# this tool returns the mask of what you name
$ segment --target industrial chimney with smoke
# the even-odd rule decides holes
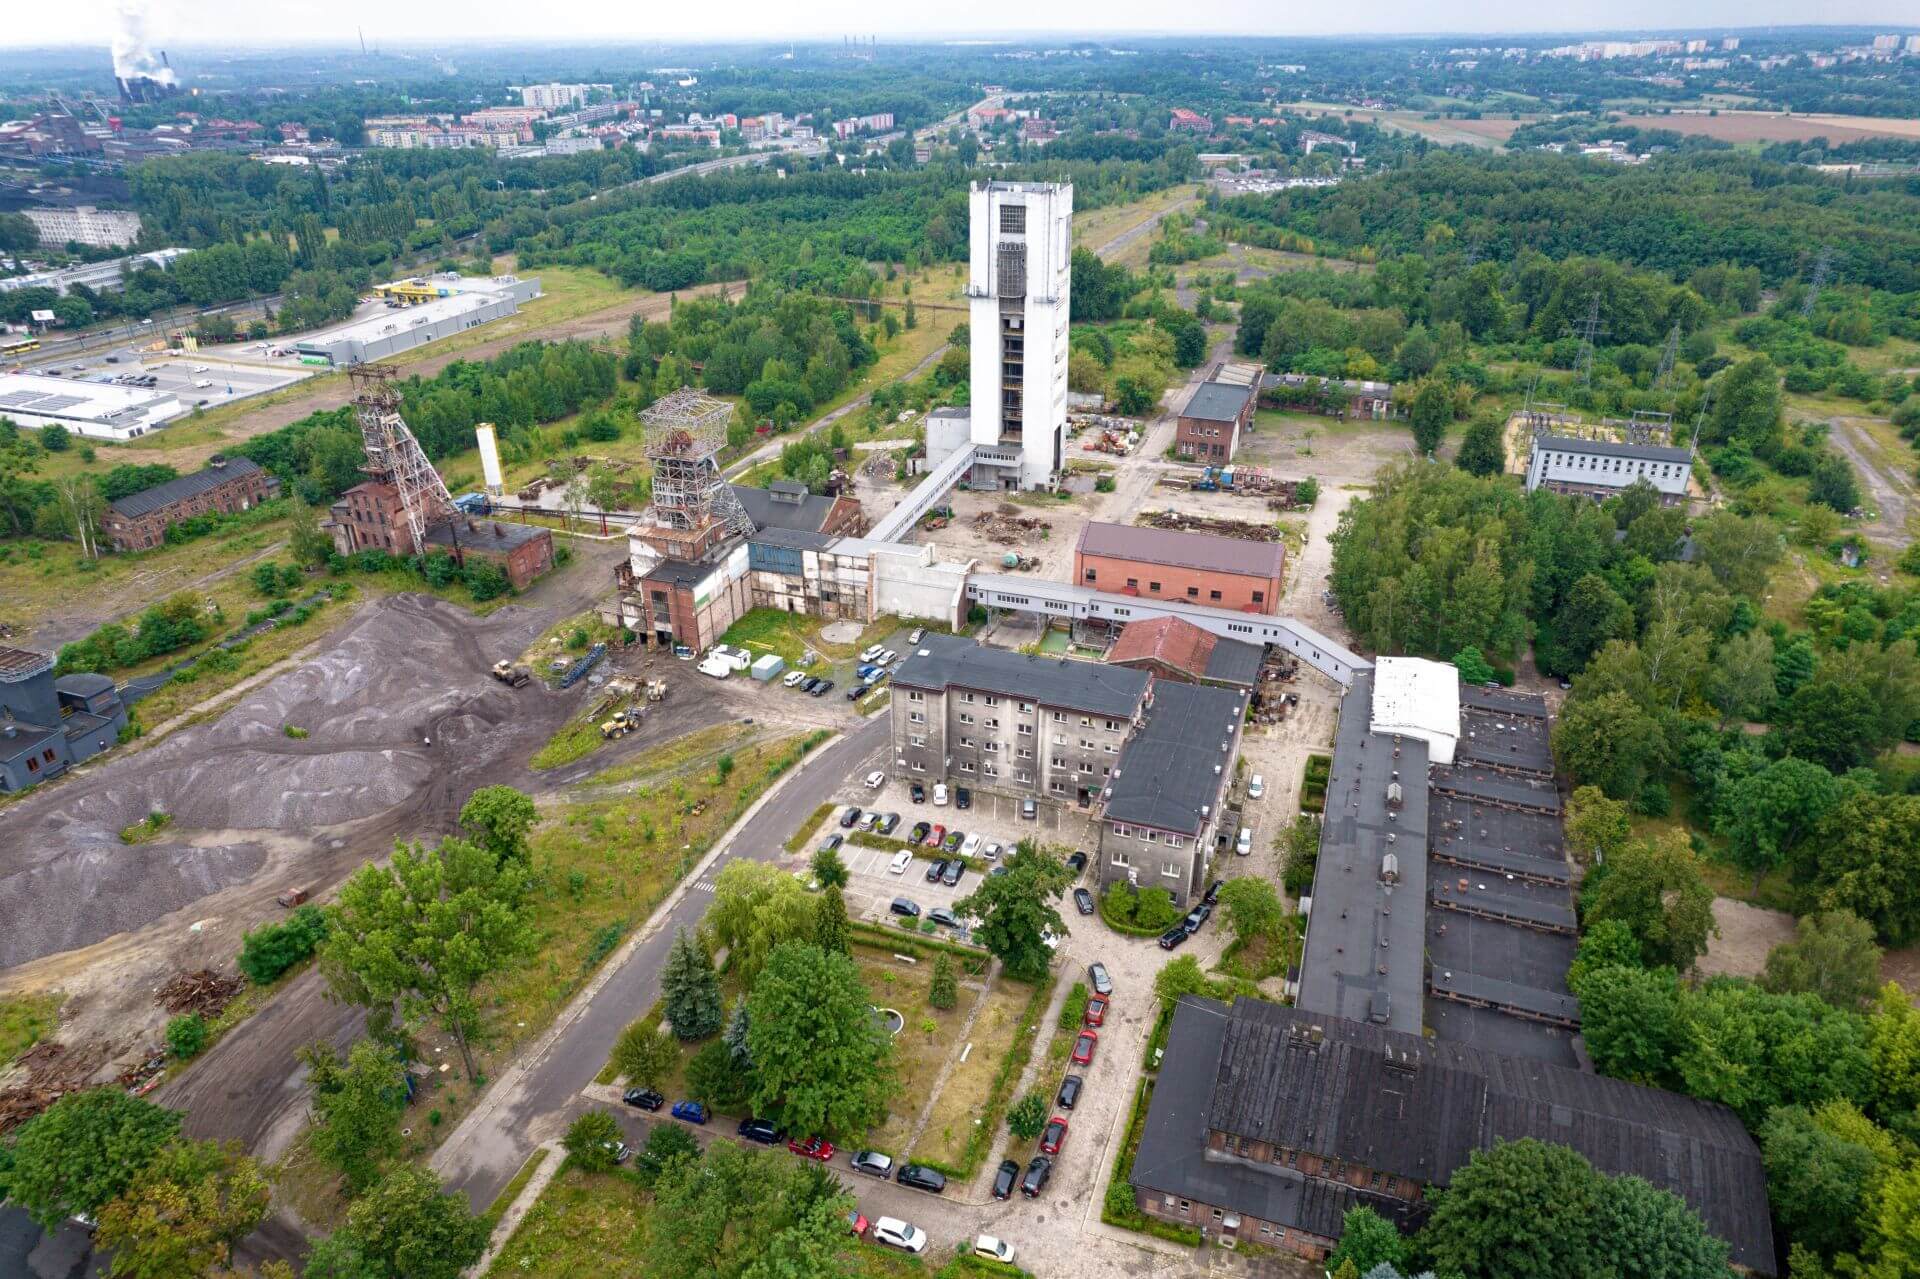
[[[180,90],[163,50],[156,55],[149,45],[147,4],[142,0],[121,0],[116,11],[116,27],[112,50],[115,76],[122,102],[130,103],[151,103],[167,98]]]

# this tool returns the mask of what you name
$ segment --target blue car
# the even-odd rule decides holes
[[[871,664],[863,664],[857,668],[857,674],[860,680],[867,681],[871,679],[875,674],[879,672],[880,668]]]
[[[703,1125],[709,1121],[709,1111],[703,1102],[687,1100],[674,1103],[671,1111],[672,1117],[691,1123]]]

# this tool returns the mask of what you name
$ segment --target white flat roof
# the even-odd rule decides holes
[[[1370,723],[1371,732],[1418,737],[1429,744],[1429,759],[1434,764],[1452,764],[1455,745],[1460,734],[1459,674],[1452,664],[1411,657],[1382,656],[1376,659]]]
[[[495,304],[505,295],[492,292],[464,292],[400,308],[388,309],[367,318],[301,337],[294,343],[297,348],[323,347],[346,341],[373,342],[411,328],[455,317]]]
[[[156,390],[100,383],[79,379],[24,372],[0,375],[0,416],[23,415],[109,422],[120,416],[151,419],[156,410],[179,409],[176,395]]]

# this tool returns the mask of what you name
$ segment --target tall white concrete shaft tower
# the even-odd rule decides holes
[[[1064,459],[1070,298],[1071,225],[1073,193],[1071,184],[992,182],[972,185],[970,200],[970,276],[971,440],[978,447],[974,476],[990,475],[1008,489],[1046,486],[1062,469]]]

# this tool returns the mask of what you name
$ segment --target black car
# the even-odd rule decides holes
[[[955,808],[962,810],[971,809],[971,792],[966,786],[956,786],[954,796]]]
[[[1009,1198],[1019,1179],[1021,1170],[1017,1161],[1009,1159],[1003,1161],[999,1166],[992,1187],[992,1197],[997,1200],[1004,1200]]]
[[[1209,906],[1214,905],[1217,901],[1219,893],[1225,884],[1225,880],[1218,880],[1210,884],[1204,895],[1203,900]]]
[[[944,864],[940,882],[949,887],[957,886],[960,882],[966,867],[962,859],[955,857]]]
[[[624,1103],[648,1111],[658,1111],[664,1103],[664,1096],[653,1089],[640,1087],[626,1089],[622,1096]]]
[[[928,882],[939,882],[944,874],[947,864],[946,859],[936,859],[930,865],[924,878]]]
[[[908,838],[908,842],[917,846],[921,844],[931,829],[930,823],[923,821],[917,823],[911,828]]]
[[[818,686],[810,690],[810,695],[816,697],[820,697],[831,691],[835,686],[835,681],[828,679],[824,679],[819,682]]]
[[[1088,863],[1088,855],[1082,851],[1074,851],[1066,860],[1067,866],[1077,874],[1085,870]]]
[[[849,829],[856,825],[861,819],[862,814],[859,808],[850,806],[842,815],[838,824],[844,829]]]
[[[1063,1109],[1072,1110],[1077,1104],[1083,1085],[1083,1078],[1075,1074],[1069,1074],[1064,1079],[1056,1097],[1057,1105]]]
[[[1095,912],[1095,903],[1091,894],[1086,888],[1077,887],[1072,891],[1076,907],[1082,916],[1092,916]]]
[[[836,850],[841,847],[844,841],[842,836],[837,833],[829,833],[822,842],[821,846],[822,850]]]
[[[890,835],[900,822],[900,816],[896,813],[887,813],[882,815],[878,823],[874,828],[877,833],[884,835]]]
[[[1204,901],[1185,916],[1183,926],[1189,934],[1196,933],[1212,914],[1212,906]]]
[[[1051,1158],[1041,1155],[1034,1157],[1029,1164],[1021,1184],[1022,1193],[1029,1197],[1038,1197],[1050,1178],[1053,1162]]]
[[[1113,986],[1108,972],[1102,963],[1095,962],[1089,965],[1089,982],[1094,993],[1105,996],[1110,996],[1113,992]]]
[[[1170,951],[1175,949],[1186,941],[1191,936],[1183,924],[1176,926],[1159,937],[1158,944],[1161,949]]]
[[[781,1135],[772,1121],[758,1118],[748,1118],[742,1120],[738,1126],[738,1135],[744,1139],[764,1145],[774,1145]]]
[[[862,682],[851,686],[845,695],[847,701],[856,701],[870,690],[870,684]]]
[[[938,925],[951,928],[961,928],[961,920],[953,911],[944,907],[936,907],[928,912],[927,918]]]
[[[926,799],[926,792],[923,784],[917,781],[910,784],[910,798],[913,803],[924,803]]]
[[[920,907],[910,899],[902,897],[896,897],[890,904],[890,913],[910,918],[918,918],[921,913]]]
[[[936,1170],[915,1164],[909,1163],[901,1166],[896,1178],[899,1184],[937,1194],[943,1192],[946,1184],[946,1177]]]
[[[824,681],[819,677],[810,677],[800,685],[801,691],[811,695],[816,695],[818,689]]]

